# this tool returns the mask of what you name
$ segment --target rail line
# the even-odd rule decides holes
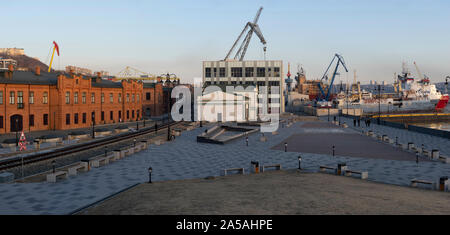
[[[24,157],[18,157],[11,159],[4,160],[0,161],[0,172],[9,169],[29,164],[52,159],[71,154],[77,153],[91,149],[96,148],[114,143],[119,142],[155,132],[155,128],[151,127],[134,132],[130,133],[124,133],[117,135],[86,143],[77,144],[65,147],[52,151],[34,154],[29,155]],[[164,129],[175,122],[170,123],[162,124],[156,129],[159,130]]]

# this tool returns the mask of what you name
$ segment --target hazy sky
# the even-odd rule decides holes
[[[445,76],[450,74],[450,0],[373,0],[283,1],[217,0],[177,1],[173,0],[155,1],[136,0],[118,1],[105,0],[87,1],[14,0],[0,2],[2,30],[0,37],[0,47],[23,47],[27,55],[46,61],[52,41],[58,41],[62,56],[54,62],[56,69],[62,69],[67,65],[74,65],[97,70],[108,70],[114,75],[128,65],[157,75],[168,72],[175,73],[186,82],[191,82],[193,77],[201,76],[202,60],[222,60],[246,23],[252,21],[259,7],[264,7],[259,23],[261,29],[267,41],[267,59],[283,59],[287,73],[287,63],[291,62],[294,74],[298,63],[304,66],[308,79],[320,78],[335,52],[342,54],[350,70],[348,74],[343,73],[338,80],[353,80],[353,69],[357,70],[359,80],[366,82],[370,80],[392,81],[394,72],[401,72],[401,61],[410,62],[410,69],[415,73],[412,62],[417,61],[421,71],[431,77],[432,82],[443,81]],[[262,46],[257,37],[253,37],[246,59],[263,59]]]

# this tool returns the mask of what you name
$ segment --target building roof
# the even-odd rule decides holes
[[[120,82],[116,82],[108,80],[102,79],[98,82],[95,81],[95,78],[93,78],[92,81],[92,87],[107,88],[122,88],[122,83]]]
[[[156,83],[148,83],[144,82],[143,84],[143,88],[154,88],[156,85]]]
[[[49,73],[41,71],[41,75],[36,75],[35,72],[29,71],[14,71],[11,79],[8,79],[0,75],[0,84],[14,84],[37,85],[57,85],[59,73]],[[96,78],[92,78],[85,76],[80,75],[82,79],[91,79],[92,87],[105,88],[122,88],[122,82],[116,82],[108,80],[102,79],[98,82],[95,81]],[[69,78],[71,76],[67,74],[62,74]]]
[[[2,76],[0,76],[0,84],[13,84],[46,85],[57,85],[57,78],[58,74],[54,73],[41,72],[41,75],[37,75],[33,72],[27,71],[14,71],[11,79],[8,79]]]

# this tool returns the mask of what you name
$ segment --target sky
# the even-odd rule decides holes
[[[417,74],[412,62],[417,61],[422,73],[430,77],[432,82],[442,82],[450,72],[450,1],[446,0],[303,0],[265,0],[166,0],[162,1],[138,0],[88,0],[63,0],[17,0],[11,1],[1,0],[0,7],[3,24],[0,36],[0,48],[15,47],[24,48],[26,54],[48,63],[51,44],[53,40],[59,44],[61,56],[53,61],[55,69],[63,69],[68,64],[95,70],[105,70],[115,75],[127,66],[157,75],[168,72],[177,74],[185,82],[191,83],[194,77],[202,77],[202,60],[220,60],[224,58],[246,23],[253,20],[259,7],[265,7],[258,23],[267,42],[267,60],[283,60],[285,73],[287,73],[287,63],[291,62],[291,73],[296,74],[298,65],[304,67],[308,79],[320,79],[335,53],[340,53],[344,58],[350,73],[342,72],[337,79],[344,82],[353,80],[353,70],[357,71],[358,80],[365,84],[371,80],[392,82],[395,72],[400,73],[403,60],[408,63],[413,75]],[[245,59],[264,60],[263,46],[254,35]]]

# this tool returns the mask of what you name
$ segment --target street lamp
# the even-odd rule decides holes
[[[288,144],[286,141],[285,146],[285,152],[287,152],[287,148]]]
[[[152,178],[151,180],[152,172],[152,167],[150,167],[148,168],[149,178],[149,182],[147,183],[152,183]]]
[[[52,166],[53,173],[55,173],[56,161],[54,160],[51,162]]]
[[[450,76],[447,76],[445,80],[445,93],[448,94],[448,80],[450,77]]]
[[[18,126],[19,128],[18,124],[18,120],[16,117],[15,122],[16,136],[16,148],[18,145],[19,140],[18,135],[18,130],[19,130]]]
[[[169,141],[171,140],[170,131],[170,113],[171,107],[170,107],[171,105],[170,92],[168,89],[167,96],[168,96],[167,103],[167,111],[168,125],[167,140]],[[168,72],[166,76],[167,77],[167,81],[171,82],[170,81],[170,75]]]
[[[302,157],[300,156],[299,155],[298,160],[299,165],[298,169],[301,170],[301,165]]]
[[[381,85],[381,84],[378,85],[378,89],[375,90],[378,90],[379,107],[377,122],[379,126],[381,122],[381,92],[383,89],[384,92],[384,87],[382,88]]]
[[[134,138],[133,143],[134,143],[134,147],[136,147],[136,140],[137,142],[136,138]]]
[[[95,139],[95,121],[93,121],[92,124],[92,138]]]

